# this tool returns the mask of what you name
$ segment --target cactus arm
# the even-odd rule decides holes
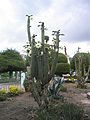
[[[31,27],[30,24],[30,17],[32,16],[25,15],[28,16],[27,23],[27,27],[28,39],[30,45],[31,47],[31,38],[30,27]]]
[[[48,63],[49,65],[48,60],[48,52],[47,48],[45,48],[44,57],[44,62],[43,60],[44,64],[44,75],[43,73],[44,77],[43,80],[43,84],[45,84],[45,83],[48,79]]]
[[[44,39],[45,41],[44,37],[45,35],[44,28],[44,22],[42,22],[41,27],[41,41],[43,48],[43,52],[44,50]]]
[[[33,34],[32,38],[31,51],[32,49],[31,54],[32,52],[31,57],[31,76],[32,78],[36,77],[36,67],[37,69],[36,64],[36,54],[35,41],[34,36]]]
[[[45,35],[44,28],[44,22],[42,22],[41,27],[41,38],[42,50],[43,55],[42,56],[42,69],[43,79],[44,77],[44,72],[45,62],[44,64],[45,56],[45,52],[44,39],[44,35],[45,37],[44,33]]]
[[[39,50],[39,54],[37,60],[38,58],[38,80],[42,81],[43,80],[42,67],[42,56]]]
[[[55,71],[58,58],[59,46],[59,31],[57,31],[56,36],[56,45],[54,47],[54,54],[55,56],[52,62],[51,73],[52,77],[54,75]]]
[[[56,42],[55,42],[56,44],[54,45],[54,52],[53,52],[53,56],[54,56],[53,60],[52,60],[52,66],[51,66],[51,70],[49,74],[48,73],[46,73],[48,76],[47,76],[47,79],[44,79],[44,82],[43,82],[43,87],[45,84],[48,84],[54,75],[55,73],[55,68],[56,68],[57,60],[58,59],[58,52],[59,52],[59,31],[57,31],[57,33],[56,33]],[[48,66],[47,66],[47,69],[48,69]],[[47,58],[46,60],[48,60]],[[46,59],[46,56],[45,56]],[[45,73],[45,70],[44,73]],[[45,62],[44,62],[45,63]],[[46,65],[46,64],[45,65]]]

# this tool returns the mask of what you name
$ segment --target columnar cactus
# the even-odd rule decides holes
[[[90,61],[89,60],[89,56],[87,56],[83,53],[79,53],[79,51],[75,56],[75,68],[77,75],[76,73],[77,77],[77,82],[78,82],[77,86],[81,88],[83,88],[87,86],[85,84],[88,78],[88,77],[90,70],[90,64],[89,62],[87,67],[86,68],[86,63],[87,61],[86,60]],[[88,70],[87,68],[88,66]]]
[[[28,38],[30,46],[31,44],[31,38],[30,27],[31,27],[30,24],[30,20],[32,16],[32,15],[29,16],[27,15],[25,15],[29,17],[28,18],[27,22],[27,26]]]
[[[53,35],[55,35],[53,48],[53,57],[51,69],[49,69],[49,64],[48,60],[49,52],[50,45],[46,43],[45,42],[45,29],[44,22],[40,22],[41,25],[39,25],[41,28],[41,44],[37,49],[36,45],[35,36],[37,35],[33,35],[32,37],[32,41],[31,39],[30,30],[30,16],[28,16],[28,21],[27,25],[28,33],[28,38],[31,48],[31,76],[33,83],[33,91],[32,89],[34,96],[40,106],[42,103],[42,97],[44,101],[45,102],[45,92],[44,90],[46,86],[50,81],[54,75],[55,71],[55,69],[57,61],[59,49],[59,36],[63,34],[60,34],[60,30],[56,31],[53,31]],[[44,96],[44,97],[43,97],[40,96]]]

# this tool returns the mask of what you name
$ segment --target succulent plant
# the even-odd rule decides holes
[[[31,77],[33,82],[32,83],[33,88],[32,86],[32,88],[33,94],[39,105],[43,104],[42,103],[42,98],[43,98],[44,102],[46,98],[45,95],[46,94],[45,91],[47,85],[53,77],[54,75],[57,62],[59,49],[59,42],[60,30],[56,31],[53,31],[53,35],[55,36],[53,40],[54,40],[54,45],[52,47],[53,53],[52,51],[53,56],[52,54],[53,58],[52,61],[51,68],[49,68],[49,51],[50,45],[47,43],[49,39],[49,37],[46,37],[45,34],[45,29],[44,22],[40,22],[39,21],[40,25],[37,25],[41,27],[41,39],[40,46],[37,46],[35,39],[36,35],[33,35],[31,39],[30,28],[30,16],[28,16],[28,20],[27,27],[28,37],[29,43],[31,47]],[[44,96],[42,97],[40,96]]]

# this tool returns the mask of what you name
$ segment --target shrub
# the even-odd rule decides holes
[[[55,74],[61,76],[62,74],[66,74],[70,73],[70,65],[67,63],[57,63],[56,70]]]
[[[8,96],[13,96],[18,95],[22,92],[21,91],[17,86],[12,86],[14,85],[10,86],[8,94],[10,95]]]
[[[57,105],[53,104],[55,105],[50,105],[48,108],[48,110],[40,109],[39,109],[37,113],[37,118],[36,116],[35,120],[83,120],[84,112],[80,107],[74,104],[70,103],[65,103],[63,104],[55,104]]]
[[[0,95],[0,101],[5,101],[7,98],[7,94],[4,94]]]
[[[68,62],[67,58],[63,53],[59,53],[58,58],[58,63],[67,63]]]
[[[0,101],[3,101],[7,99],[7,94],[5,89],[1,89],[0,92]]]
[[[0,95],[6,94],[6,90],[5,89],[1,89],[0,91]]]

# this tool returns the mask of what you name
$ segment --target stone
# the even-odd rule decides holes
[[[87,98],[90,99],[90,92],[87,93]]]

